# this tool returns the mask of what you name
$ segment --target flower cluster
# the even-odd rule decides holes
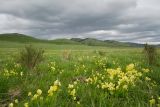
[[[41,89],[37,89],[36,93],[34,94],[31,93],[33,92],[28,92],[29,101],[28,101],[23,104],[24,106],[25,107],[29,107],[29,104],[33,103],[31,102],[35,102],[39,100],[40,100],[40,101],[48,98],[49,97],[53,96],[53,92],[59,91],[57,90],[60,88],[61,84],[62,83],[58,80],[54,81],[54,82],[53,86],[50,86],[50,89],[48,91],[48,96],[44,97],[42,95],[43,91]],[[18,104],[18,99],[16,99],[16,100],[8,105],[10,107],[14,107],[15,104]]]
[[[115,69],[107,69],[106,68],[105,73],[95,73],[90,77],[85,80],[87,84],[90,84],[97,85],[98,88],[109,91],[111,93],[121,90],[129,90],[127,89],[131,86],[135,86],[135,83],[139,80],[142,75],[143,74],[135,69],[135,65],[134,64],[130,64],[126,66],[126,70],[123,71],[120,67],[119,67]],[[149,80],[149,78],[145,78]]]
[[[3,75],[6,77],[16,76],[20,75],[18,76],[23,76],[23,72],[18,73],[16,70],[12,70],[4,69]]]
[[[61,85],[60,81],[58,80],[57,79],[51,87],[50,85],[50,89],[48,91],[48,96],[53,96],[53,93],[57,91]]]
[[[76,80],[76,82],[75,80],[73,84],[69,84],[68,87],[68,92],[72,99],[78,103],[76,104],[80,104],[80,102],[77,97],[76,95],[76,91],[77,85],[76,87],[77,83],[78,80]]]

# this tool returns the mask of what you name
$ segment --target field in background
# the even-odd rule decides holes
[[[16,107],[27,107],[27,105],[30,107],[159,107],[160,101],[160,71],[159,66],[149,66],[146,61],[143,52],[143,48],[119,47],[107,47],[97,46],[75,45],[71,44],[65,45],[59,45],[48,43],[29,43],[38,48],[41,48],[45,50],[45,61],[40,64],[35,70],[31,71],[27,71],[19,66],[15,61],[15,58],[18,57],[18,53],[28,44],[24,43],[13,42],[5,41],[0,41],[0,77],[1,75],[0,84],[0,106],[6,106],[10,104],[13,107],[12,104]],[[120,78],[124,80],[124,76],[116,77],[112,80],[109,76],[118,75],[124,75],[128,76],[126,81],[131,81],[131,74],[126,72],[131,72],[134,77],[133,81],[129,82],[124,82],[122,87],[116,90],[116,85],[119,85]],[[5,76],[3,73],[7,71],[10,72],[14,71],[15,73]],[[53,92],[53,96],[49,91],[52,85],[54,86]],[[66,59],[64,54],[68,54],[69,52],[70,58]],[[117,72],[117,74],[113,74],[108,72]],[[62,85],[54,83],[58,81]],[[32,93],[32,95],[28,95],[28,91]],[[126,66],[131,68],[127,70]],[[35,94],[37,97],[33,99]],[[18,99],[18,102],[14,101]],[[23,75],[20,74],[23,72]]]

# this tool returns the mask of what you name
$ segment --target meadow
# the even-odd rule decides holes
[[[23,43],[4,41],[0,41],[0,107],[66,107],[160,107],[160,65],[149,65],[145,57],[143,52],[143,48],[125,47],[104,47],[98,46],[76,45],[71,44],[65,45],[66,44],[59,45],[48,43]],[[29,70],[19,64],[16,60],[18,57],[20,52],[25,46],[31,44],[37,48],[41,48],[45,51],[44,56],[45,59],[33,69]],[[158,54],[160,51],[158,48]]]

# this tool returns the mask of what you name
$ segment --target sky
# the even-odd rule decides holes
[[[45,39],[68,38],[96,38],[102,40],[114,40],[126,42],[147,43],[160,44],[160,0],[0,0],[0,33],[20,33],[30,35],[37,38]]]

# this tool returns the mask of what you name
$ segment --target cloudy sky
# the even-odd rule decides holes
[[[0,33],[21,33],[31,35],[38,38],[52,39],[59,38],[70,38],[74,37],[83,38],[95,38],[105,40],[113,40],[134,42],[143,43],[143,42],[160,43],[160,0],[0,0]]]

